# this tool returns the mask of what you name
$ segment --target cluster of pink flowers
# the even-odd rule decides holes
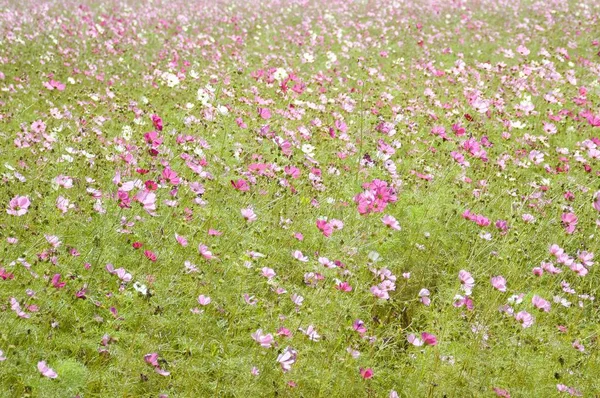
[[[330,237],[334,230],[341,230],[345,224],[341,220],[335,219],[327,220],[327,218],[319,218],[316,222],[317,227],[322,233],[326,237]]]
[[[358,206],[358,210],[361,215],[365,215],[371,213],[383,212],[389,203],[393,203],[397,201],[396,193],[393,187],[389,186],[387,182],[375,178],[372,182],[363,184],[364,191],[355,196],[354,199]]]
[[[594,255],[592,252],[584,251],[579,252],[577,258],[574,258],[568,255],[563,248],[556,244],[552,244],[549,249],[549,253],[555,257],[557,264],[565,265],[580,276],[584,276],[588,274],[590,268],[594,263],[593,259]],[[542,262],[542,266],[534,268],[534,274],[541,276],[544,270],[552,274],[556,274],[561,272],[560,268],[556,268],[551,262]]]
[[[482,227],[484,227],[490,225],[490,220],[484,216],[480,214],[475,214],[473,213],[468,209],[463,212],[462,216],[463,218],[474,222],[478,225]]]
[[[458,308],[464,306],[470,311],[472,311],[474,307],[474,303],[471,297],[472,291],[475,284],[475,280],[469,272],[465,270],[460,270],[458,276],[459,280],[461,284],[461,289],[463,290],[464,296],[459,294],[455,295],[453,305]]]
[[[378,284],[370,288],[371,293],[376,297],[384,300],[388,300],[390,298],[389,293],[390,291],[394,291],[396,288],[395,282],[397,277],[387,268],[383,268],[379,270],[372,270],[375,275],[382,281]]]

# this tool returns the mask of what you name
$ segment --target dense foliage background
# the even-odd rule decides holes
[[[600,280],[593,254],[598,251],[600,146],[600,4],[594,1],[196,1],[100,2],[0,0],[0,171],[0,396],[67,397],[356,396],[447,397],[490,396],[514,397],[595,396],[600,392],[599,311],[595,298]]]

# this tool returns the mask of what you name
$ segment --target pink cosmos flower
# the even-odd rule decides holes
[[[409,334],[408,336],[407,334],[407,341],[411,344],[418,347],[423,345],[423,341],[419,338],[417,337],[413,334]]]
[[[160,366],[158,360],[158,354],[156,353],[145,354],[144,359],[149,365],[153,366],[155,371],[159,374],[163,376],[169,376],[170,372],[163,370]]]
[[[113,184],[115,184],[119,189],[119,191],[126,192],[132,191],[135,187],[136,181],[132,181],[122,182],[121,179],[121,173],[117,170],[113,179]]]
[[[266,267],[263,267],[261,270],[262,276],[266,277],[269,280],[271,280],[276,274],[274,270],[270,268]]]
[[[47,82],[45,82],[43,83],[44,87],[51,91],[55,89],[59,91],[63,91],[66,87],[66,85],[65,84],[55,80],[51,80]]]
[[[315,342],[319,341],[321,336],[317,333],[316,329],[313,325],[309,325],[306,330],[302,328],[298,329],[304,333],[304,334],[308,336],[311,341],[315,341]]]
[[[531,223],[535,221],[535,217],[532,215],[527,213],[522,215],[522,220],[526,223]]]
[[[291,299],[294,304],[298,306],[301,306],[304,300],[304,297],[295,293],[291,295]]]
[[[9,209],[6,210],[9,215],[20,216],[26,214],[31,203],[27,196],[16,196],[10,200],[9,205]]]
[[[493,390],[498,397],[505,398],[511,398],[510,393],[506,390],[496,387],[494,387]]]
[[[168,182],[173,185],[179,185],[181,181],[177,173],[169,167],[168,167],[164,169],[162,173],[162,177]]]
[[[257,220],[257,216],[254,212],[251,206],[247,208],[241,210],[242,217],[243,216],[246,220],[248,222],[253,222]]]
[[[251,337],[263,347],[266,348],[270,348],[272,347],[274,343],[274,339],[272,334],[263,334],[262,329],[258,329],[255,333],[251,334]]]
[[[129,272],[128,274],[124,268],[119,268],[115,270],[115,274],[122,280],[125,282],[128,282],[132,280],[132,276]]]
[[[566,333],[568,331],[567,327],[566,327],[562,325],[557,325],[557,329],[562,333]]]
[[[541,296],[534,295],[532,299],[532,304],[537,308],[545,312],[549,312],[551,308],[551,303],[546,300],[540,297]]]
[[[368,183],[363,184],[364,191],[354,197],[354,200],[357,204],[359,214],[364,215],[374,212],[383,212],[388,204],[398,201],[395,191],[392,187],[388,187],[388,182],[376,179]]]
[[[401,230],[400,224],[399,223],[393,216],[389,215],[385,215],[382,219],[382,221],[385,225],[394,230]]]
[[[299,261],[304,262],[308,262],[309,260],[310,259],[301,252],[302,251],[296,250],[292,253],[292,256]]]
[[[466,129],[462,126],[459,124],[453,124],[452,127],[452,129],[456,136],[462,136],[466,134]]]
[[[176,240],[181,246],[185,247],[188,245],[188,241],[184,236],[178,235],[176,232],[175,235]]]
[[[292,365],[296,362],[297,356],[297,351],[290,347],[286,347],[281,354],[277,357],[277,361],[280,365],[283,371],[286,372],[290,370]]]
[[[527,328],[533,325],[534,319],[532,315],[525,311],[520,311],[515,315],[515,319],[519,322],[521,323],[523,328]]]
[[[421,333],[421,338],[424,344],[434,346],[438,344],[437,339],[435,335],[430,334],[426,332],[422,332],[424,333]]]
[[[0,278],[2,278],[4,280],[9,280],[14,279],[14,274],[11,273],[6,271],[4,268],[0,268]]]
[[[584,266],[589,267],[590,267],[594,265],[594,261],[592,261],[595,255],[591,252],[583,251],[579,253],[578,252],[578,257],[581,262],[582,262]]]
[[[582,396],[582,393],[576,389],[572,387],[569,387],[563,384],[557,384],[557,390],[560,392],[567,392],[569,395],[574,396]]]
[[[250,187],[247,182],[243,179],[238,179],[237,181],[233,181],[233,180],[230,181],[233,187],[237,190],[244,192],[249,191]]]
[[[58,248],[62,243],[58,237],[57,236],[45,234],[46,235],[44,235],[48,243],[54,248]]]
[[[387,300],[390,298],[389,294],[387,290],[382,288],[378,285],[370,287],[370,292],[376,297],[382,299]]]
[[[325,220],[321,219],[317,219],[316,224],[317,228],[322,232],[325,237],[329,237],[332,235],[333,231],[333,226]]]
[[[496,276],[491,278],[491,283],[493,287],[502,292],[506,292],[506,279],[502,276]]]
[[[186,268],[186,273],[198,272],[198,270],[197,266],[186,260],[184,263],[184,265]]]
[[[362,335],[366,333],[367,331],[367,329],[363,321],[359,319],[358,319],[354,321],[353,325],[353,329]]]
[[[423,288],[419,291],[418,296],[419,296],[421,301],[425,306],[429,306],[431,302],[430,297],[429,299],[430,293],[429,289]]]
[[[600,191],[596,191],[593,196],[593,204],[594,209],[600,212]]]
[[[71,177],[63,175],[58,175],[54,180],[54,182],[58,185],[67,189],[72,188],[73,186],[73,180]]]
[[[549,253],[555,256],[556,257],[558,257],[564,253],[564,251],[561,247],[556,244],[552,244],[549,249]]]
[[[44,376],[53,379],[57,378],[57,373],[47,365],[45,361],[42,361],[38,362],[37,367],[40,373]]]
[[[338,290],[345,292],[349,292],[352,291],[352,287],[349,283],[344,281],[345,282],[340,282],[336,284],[335,288]]]
[[[71,205],[69,199],[66,198],[62,196],[58,196],[57,200],[56,201],[56,206],[63,214],[67,212],[69,208],[70,208],[74,207],[72,203]]]
[[[577,216],[573,213],[563,213],[561,216],[561,220],[567,234],[572,234],[575,230],[578,220]]]
[[[55,274],[52,279],[51,282],[54,288],[55,287],[56,289],[60,289],[66,286],[66,282],[60,282],[61,274]]]
[[[580,276],[582,276],[582,277],[588,274],[589,270],[580,263],[573,262],[569,265],[568,265],[571,270],[576,273]]]
[[[209,249],[208,246],[201,244],[199,244],[198,249],[200,254],[205,258],[209,260],[214,259],[216,258]]]
[[[367,380],[372,378],[374,375],[374,373],[372,369],[370,368],[365,368],[367,369],[360,368],[360,375],[361,375],[363,379]]]
[[[129,282],[132,280],[132,276],[129,272],[128,274],[124,268],[122,268],[114,269],[113,265],[109,263],[109,264],[106,265],[106,269],[109,273],[114,274],[115,274],[124,282]]]
[[[467,271],[466,270],[462,270],[460,271],[459,272],[459,279],[462,285],[462,287],[466,295],[470,295],[472,292],[472,287],[473,289],[475,283],[474,279],[471,274]]]
[[[343,221],[336,219],[331,219],[330,223],[333,229],[335,230],[339,230],[343,229],[344,224]]]
[[[144,254],[147,258],[153,262],[155,262],[157,259],[157,257],[155,253],[149,250],[145,250],[144,253]]]
[[[211,302],[212,301],[210,297],[204,295],[200,295],[197,300],[200,305],[205,306],[209,305]]]
[[[456,295],[454,299],[455,299],[453,306],[459,308],[463,306],[464,306],[470,311],[474,310],[474,305],[473,300],[469,297],[468,296],[464,297],[460,295]]]
[[[255,297],[256,296],[252,296],[246,293],[244,294],[243,295],[244,301],[249,305],[256,305],[258,301]]]
[[[159,131],[162,131],[163,129],[163,122],[161,118],[157,115],[156,114],[152,114],[151,117],[152,122],[155,129]]]
[[[280,327],[277,331],[277,335],[279,336],[288,337],[288,338],[292,336],[292,334],[290,330],[284,327]]]
[[[37,120],[31,124],[31,130],[36,133],[39,134],[41,134],[45,132],[46,130],[46,124],[41,120]]]
[[[259,107],[258,109],[258,113],[261,118],[266,120],[271,118],[271,113],[269,109],[267,108],[263,108]]]
[[[529,55],[530,51],[528,48],[523,45],[521,45],[517,47],[517,52],[522,55],[525,56]]]
[[[284,168],[284,172],[291,177],[295,179],[299,178],[301,173],[299,169],[293,166],[287,166]]]
[[[19,303],[16,298],[12,297],[10,298],[11,308],[20,318],[28,319],[31,315],[23,311]]]
[[[156,210],[156,195],[153,191],[146,189],[140,191],[136,194],[135,198],[143,207],[149,214],[153,214],[153,211]]]

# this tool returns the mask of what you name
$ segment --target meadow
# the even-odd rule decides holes
[[[600,5],[597,1],[467,0],[264,0],[144,1],[0,0],[0,397],[545,397],[600,397],[600,309],[596,298],[600,284],[594,253],[599,252],[600,202]]]

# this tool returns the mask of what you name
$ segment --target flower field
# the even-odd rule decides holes
[[[245,397],[600,397],[600,276],[594,255],[600,248],[600,5],[597,1],[417,0],[288,0],[16,1],[0,0],[0,397]]]

